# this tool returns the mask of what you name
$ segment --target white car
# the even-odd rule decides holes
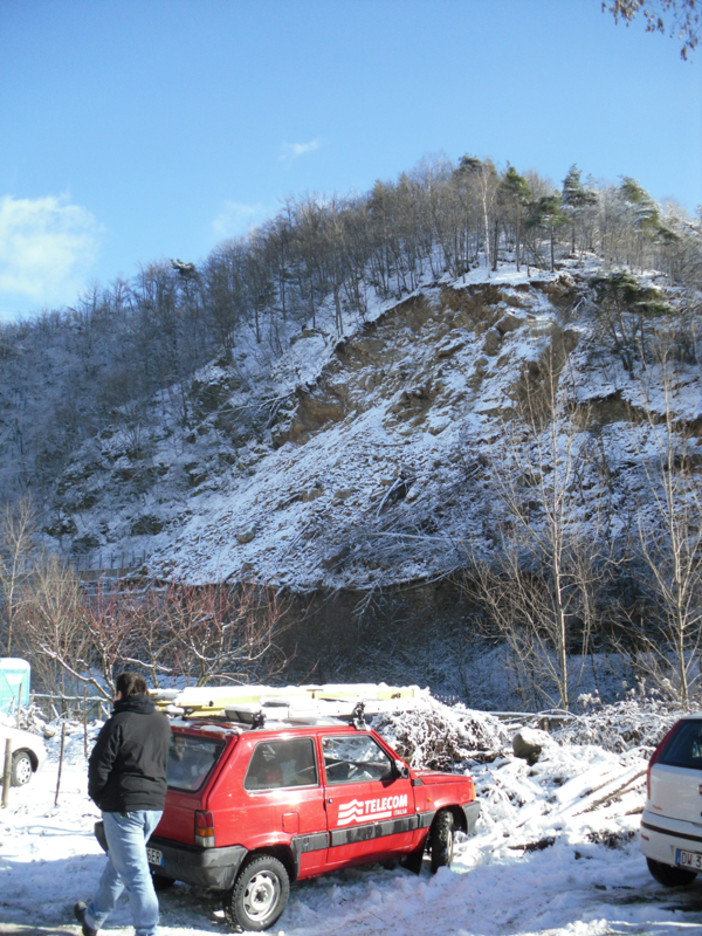
[[[702,712],[681,718],[671,729],[656,748],[649,762],[647,781],[647,800],[641,823],[640,845],[652,876],[667,888],[690,884],[702,869]]]
[[[46,757],[46,748],[41,738],[33,733],[5,725],[0,720],[0,784],[3,781],[7,740],[11,741],[11,786],[21,786],[27,784]]]

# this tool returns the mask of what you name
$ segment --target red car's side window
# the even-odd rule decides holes
[[[393,775],[392,760],[369,734],[348,735],[326,736],[322,742],[322,746],[326,779],[328,784],[356,783],[366,780],[370,781],[390,779]]]
[[[254,749],[244,782],[245,790],[252,791],[314,785],[318,784],[318,773],[313,738],[296,738],[296,739],[260,742]]]

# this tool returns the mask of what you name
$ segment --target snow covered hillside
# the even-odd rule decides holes
[[[702,882],[683,890],[667,891],[650,877],[637,843],[639,816],[644,800],[646,757],[672,717],[656,710],[640,711],[630,705],[602,711],[574,723],[569,732],[545,737],[541,755],[533,766],[514,756],[511,742],[518,725],[507,726],[487,714],[433,704],[432,715],[442,727],[444,739],[456,739],[450,769],[473,776],[484,809],[475,836],[459,840],[453,867],[431,876],[426,866],[418,877],[403,869],[366,868],[337,873],[293,886],[289,906],[272,932],[286,936],[395,936],[399,932],[417,936],[618,936],[665,936],[702,931]],[[9,807],[0,813],[0,934],[41,936],[78,931],[72,919],[73,902],[90,897],[105,860],[91,830],[98,813],[86,796],[86,768],[82,726],[68,725],[66,756],[57,794],[59,734],[49,741],[50,759],[27,787],[10,791]],[[216,895],[179,884],[160,895],[162,936],[200,936],[227,931]],[[385,719],[379,729],[388,739],[422,735],[419,723],[405,716]],[[122,904],[103,932],[120,936],[132,932],[127,904]],[[418,758],[427,758],[430,748],[419,746]],[[91,740],[99,726],[91,726]]]
[[[378,587],[442,577],[466,563],[465,543],[479,552],[493,547],[496,472],[511,459],[519,466],[533,464],[535,456],[524,439],[507,440],[509,418],[531,388],[544,385],[551,370],[561,376],[557,400],[559,428],[566,433],[575,413],[579,420],[578,448],[596,450],[581,481],[585,524],[598,496],[606,491],[609,534],[615,539],[645,496],[645,467],[656,451],[648,416],[658,420],[668,406],[680,426],[698,429],[702,415],[702,377],[698,366],[680,365],[674,385],[664,387],[663,373],[654,361],[632,373],[614,331],[609,334],[596,307],[589,278],[603,269],[593,258],[584,265],[565,261],[555,273],[517,271],[506,262],[496,274],[481,267],[455,281],[427,281],[415,294],[395,303],[369,303],[365,318],[347,314],[339,338],[331,302],[318,313],[315,327],[286,338],[290,345],[265,369],[260,366],[261,349],[242,341],[234,364],[213,363],[199,372],[188,391],[198,424],[186,431],[178,423],[175,404],[164,397],[153,406],[149,438],[133,439],[126,429],[103,432],[79,450],[57,485],[50,528],[62,548],[87,551],[93,564],[104,567],[143,560],[149,571],[194,583],[255,579],[299,590]],[[660,292],[672,323],[678,321],[675,293]],[[643,277],[642,290],[654,283]]]

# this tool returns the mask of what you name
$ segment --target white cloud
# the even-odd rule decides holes
[[[84,286],[86,277],[97,256],[102,230],[91,213],[86,208],[71,203],[68,195],[21,200],[6,195],[0,199],[0,295],[5,306],[21,298],[40,305],[57,306],[74,300]]]
[[[280,160],[288,164],[301,157],[317,150],[320,146],[320,140],[318,138],[306,143],[283,143]]]
[[[266,208],[261,203],[250,204],[228,201],[223,204],[221,211],[211,224],[212,231],[217,239],[223,239],[243,235],[251,231],[254,227],[268,216]]]

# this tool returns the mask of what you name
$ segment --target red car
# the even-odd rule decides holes
[[[409,768],[380,736],[360,722],[358,728],[333,719],[312,719],[306,724],[275,722],[256,727],[217,719],[180,719],[173,723],[166,807],[161,821],[150,841],[148,855],[157,888],[179,881],[221,890],[226,918],[232,928],[259,931],[271,927],[285,910],[291,882],[358,864],[401,859],[418,872],[425,850],[429,851],[432,871],[451,862],[455,830],[472,833],[480,811],[470,777]]]

